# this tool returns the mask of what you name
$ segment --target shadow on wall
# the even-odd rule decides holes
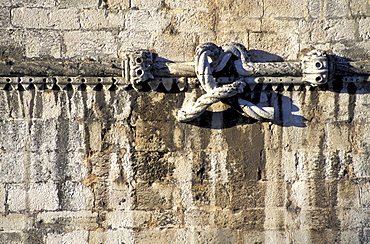
[[[311,119],[298,114],[304,114],[300,109],[301,106],[308,106],[304,102],[297,106],[298,103],[297,98],[310,99],[310,109],[315,110],[318,102],[318,92],[332,92],[337,94],[344,93],[350,94],[348,110],[355,108],[356,94],[370,93],[370,86],[366,80],[367,74],[366,68],[353,66],[354,61],[347,58],[334,55],[328,55],[329,61],[335,64],[335,70],[329,82],[325,84],[315,87],[305,84],[298,85],[296,84],[279,84],[269,85],[258,84],[253,87],[247,85],[243,94],[239,94],[238,96],[259,106],[274,107],[275,114],[272,123],[285,127],[306,127],[306,123]],[[252,118],[243,116],[238,108],[237,97],[220,100],[228,104],[232,104],[232,106],[224,111],[216,112],[206,111],[198,118],[187,123],[196,126],[214,129],[220,129],[233,127],[239,125],[258,123],[260,122]],[[250,57],[252,62],[279,62],[284,61],[282,57],[264,51],[256,50],[249,50]],[[229,71],[229,74],[237,78],[236,72]],[[299,95],[293,95],[294,92]]]

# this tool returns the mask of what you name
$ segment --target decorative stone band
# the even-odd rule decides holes
[[[197,98],[192,98],[190,103],[186,101],[178,113],[178,120],[184,122],[192,120],[200,115],[211,105],[216,102],[222,101],[236,107],[245,115],[260,120],[272,120],[274,116],[273,107],[261,107],[246,100],[241,94],[249,91],[260,90],[292,91],[305,89],[305,84],[312,86],[318,86],[322,89],[329,89],[332,85],[334,90],[345,88],[348,83],[348,91],[359,85],[366,83],[369,79],[370,67],[369,62],[354,62],[344,61],[316,50],[303,54],[301,62],[269,62],[261,63],[251,62],[248,51],[244,46],[238,43],[227,43],[218,47],[212,43],[203,43],[196,48],[195,62],[173,62],[166,60],[147,50],[136,50],[123,53],[120,59],[114,59],[102,61],[90,60],[76,61],[54,60],[3,60],[0,64],[0,89],[7,90],[47,89],[58,90],[69,90],[76,89],[82,91],[90,89],[97,90],[115,90],[121,87],[125,89],[131,86],[138,91],[145,91],[149,89],[161,91],[184,91],[189,87],[193,87],[197,84],[201,86],[206,93]],[[333,76],[342,76],[343,85],[335,87],[332,82],[327,83]],[[235,95],[236,99],[229,99]]]

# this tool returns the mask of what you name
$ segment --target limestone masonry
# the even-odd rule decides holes
[[[174,244],[213,243],[217,244],[330,243],[370,243],[370,2],[366,0],[53,0],[0,0],[0,243],[57,244],[61,243]],[[145,51],[149,56],[139,56],[128,66],[127,54],[140,55]],[[225,91],[236,93],[227,97],[223,95]]]

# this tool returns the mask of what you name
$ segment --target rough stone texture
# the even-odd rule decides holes
[[[313,89],[254,92],[254,99],[275,107],[275,119],[273,123],[255,121],[241,116],[228,106],[220,103],[214,104],[198,119],[190,123],[178,123],[175,117],[188,93],[137,92],[127,89],[94,91],[89,86],[86,91],[70,90],[0,90],[0,243],[317,243],[370,243],[370,146],[369,111],[370,87],[367,83],[346,87],[338,77],[334,86],[327,90]],[[195,47],[202,42],[210,41],[220,44],[231,41],[241,42],[249,49],[253,61],[298,60],[300,50],[307,48],[321,48],[341,59],[370,60],[370,5],[368,0],[228,0],[224,1],[130,0],[1,0],[0,5],[0,61],[5,65],[14,60],[34,58],[69,60],[116,59],[127,49],[146,48],[158,52],[161,57],[175,61],[193,61]]]

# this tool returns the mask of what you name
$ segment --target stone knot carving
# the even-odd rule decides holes
[[[244,91],[246,84],[242,78],[244,76],[249,76],[253,74],[254,69],[250,62],[249,56],[244,46],[237,43],[227,43],[220,47],[219,47],[212,43],[205,43],[198,46],[196,50],[195,61],[195,73],[202,87],[206,93],[198,98],[193,104],[189,104],[178,112],[178,120],[181,122],[185,122],[190,121],[201,115],[209,106],[224,99],[236,96]],[[272,120],[274,117],[273,108],[265,109],[254,104],[238,96],[237,102],[243,114],[258,120]],[[229,62],[233,55],[236,59],[234,62],[234,66],[238,76],[228,84],[222,83],[218,83],[213,74],[216,72],[222,71]]]

